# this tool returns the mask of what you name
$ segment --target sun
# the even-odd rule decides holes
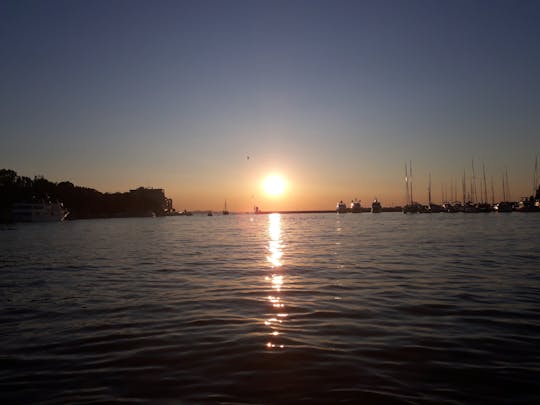
[[[282,176],[278,175],[269,175],[264,179],[263,184],[263,188],[266,194],[273,196],[278,196],[284,193],[286,186],[286,182]]]

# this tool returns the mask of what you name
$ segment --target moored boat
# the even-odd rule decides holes
[[[455,201],[453,202],[445,202],[442,207],[443,207],[443,212],[452,213],[456,213],[461,212],[463,211],[463,207],[461,203],[462,202]]]
[[[361,213],[362,211],[361,202],[355,199],[354,201],[351,201],[351,212],[354,213]]]
[[[512,212],[514,209],[514,203],[506,201],[502,201],[494,205],[494,210],[497,212],[501,213],[505,213]]]
[[[467,213],[478,213],[480,212],[477,206],[477,205],[470,201],[467,201],[463,206],[462,212]]]
[[[403,213],[407,214],[408,213],[419,213],[424,212],[424,206],[421,204],[417,202],[411,202],[410,204],[406,204],[403,208]]]
[[[63,221],[69,213],[68,210],[63,207],[62,203],[56,202],[54,203],[42,201],[43,202],[21,203],[15,203],[12,208],[12,219],[16,222],[52,222]]]
[[[484,213],[488,213],[493,211],[493,208],[491,204],[483,202],[484,203],[480,203],[476,204],[476,206],[478,210],[478,212]]]
[[[346,213],[347,211],[347,207],[345,203],[342,200],[337,204],[336,208],[336,212],[339,213]]]
[[[533,194],[528,197],[522,197],[517,206],[516,211],[521,212],[540,212],[540,188],[538,172],[538,157],[536,157],[534,170],[533,187]]]
[[[430,203],[428,206],[428,212],[431,213],[440,213],[445,212],[445,210],[443,206],[438,204]]]
[[[371,212],[374,213],[378,213],[382,212],[382,206],[380,202],[375,198],[372,203],[371,208]]]
[[[540,208],[539,203],[535,200],[533,196],[529,196],[531,197],[523,197],[518,203],[518,205],[516,209],[517,212],[540,212]]]

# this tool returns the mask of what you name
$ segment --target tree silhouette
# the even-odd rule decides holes
[[[33,180],[27,177],[18,176],[15,171],[8,169],[0,169],[0,220],[9,221],[13,204],[20,202],[61,202],[70,213],[67,219],[97,218],[141,216],[164,216],[170,208],[170,200],[165,197],[164,189],[157,189],[140,187],[129,192],[103,193],[91,188],[77,186],[67,180],[59,183],[53,183],[41,176],[36,176]]]

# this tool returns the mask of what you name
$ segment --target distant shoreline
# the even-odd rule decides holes
[[[336,213],[336,209],[332,210],[278,210],[260,211],[255,214],[270,214],[274,213],[285,214],[307,214],[332,213]],[[402,207],[399,206],[395,207],[387,207],[382,209],[382,212],[402,212]],[[371,208],[362,208],[360,213],[371,213]],[[347,213],[353,213],[348,210]]]

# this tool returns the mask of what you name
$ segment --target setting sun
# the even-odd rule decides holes
[[[263,187],[266,194],[273,196],[281,195],[285,191],[286,183],[282,176],[276,175],[270,175],[266,177],[263,183]]]

